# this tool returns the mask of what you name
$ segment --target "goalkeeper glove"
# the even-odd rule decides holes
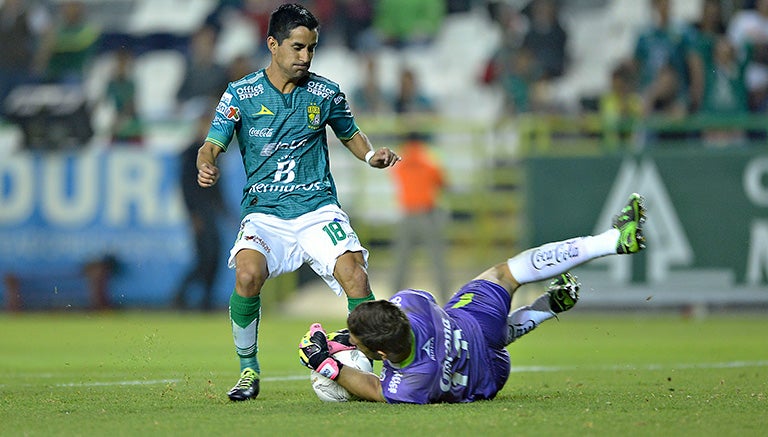
[[[305,334],[300,343],[299,348],[299,356],[302,364],[314,370],[323,376],[335,380],[338,376],[343,365],[336,359],[331,356],[326,335],[319,323],[316,323],[311,326],[309,331]]]
[[[329,351],[331,355],[335,354],[337,352],[345,350],[352,350],[356,349],[356,346],[350,343],[350,337],[349,330],[345,328],[345,329],[338,330],[331,333],[327,336]]]

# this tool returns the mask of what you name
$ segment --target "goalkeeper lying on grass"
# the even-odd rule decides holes
[[[627,204],[615,218],[612,229],[595,236],[580,237],[546,244],[526,251],[487,270],[462,287],[442,309],[432,295],[424,291],[409,289],[398,292],[390,299],[362,303],[350,313],[347,320],[348,336],[335,334],[330,342],[319,324],[314,324],[299,344],[299,356],[306,366],[335,381],[355,396],[364,400],[394,403],[414,403],[467,402],[493,398],[503,387],[510,373],[510,357],[505,347],[557,313],[571,309],[577,301],[579,285],[576,279],[568,270],[594,259],[608,255],[637,253],[646,247],[641,227],[645,219],[644,200],[639,194],[632,194]],[[380,377],[343,365],[331,355],[334,351],[355,346],[370,359],[384,361]],[[521,307],[510,313],[512,297],[520,285],[542,280],[554,277],[547,292],[528,306]]]

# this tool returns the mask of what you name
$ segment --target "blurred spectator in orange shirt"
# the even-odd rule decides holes
[[[445,245],[444,226],[446,219],[444,212],[438,207],[439,198],[446,184],[442,169],[430,154],[426,143],[419,134],[412,133],[408,135],[400,150],[402,161],[391,170],[397,186],[398,200],[401,208],[402,218],[396,234],[395,249],[396,267],[394,285],[396,291],[405,288],[409,269],[413,264],[415,250],[419,244],[426,245],[433,265],[434,283],[438,291],[437,299],[444,303],[450,295],[448,273],[445,260]]]

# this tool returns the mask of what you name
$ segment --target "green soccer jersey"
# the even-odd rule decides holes
[[[336,83],[312,73],[302,80],[290,94],[283,94],[272,85],[262,69],[229,84],[217,106],[215,115],[206,140],[226,149],[236,134],[247,179],[241,202],[241,216],[256,212],[269,214],[286,219],[294,218],[328,204],[338,204],[336,189],[330,170],[326,126],[330,126],[337,137],[342,140],[351,139],[359,130],[350,111],[346,98]]]

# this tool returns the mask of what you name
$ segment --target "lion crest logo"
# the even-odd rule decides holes
[[[319,128],[321,120],[320,107],[314,104],[312,104],[307,107],[308,126],[313,129]]]

